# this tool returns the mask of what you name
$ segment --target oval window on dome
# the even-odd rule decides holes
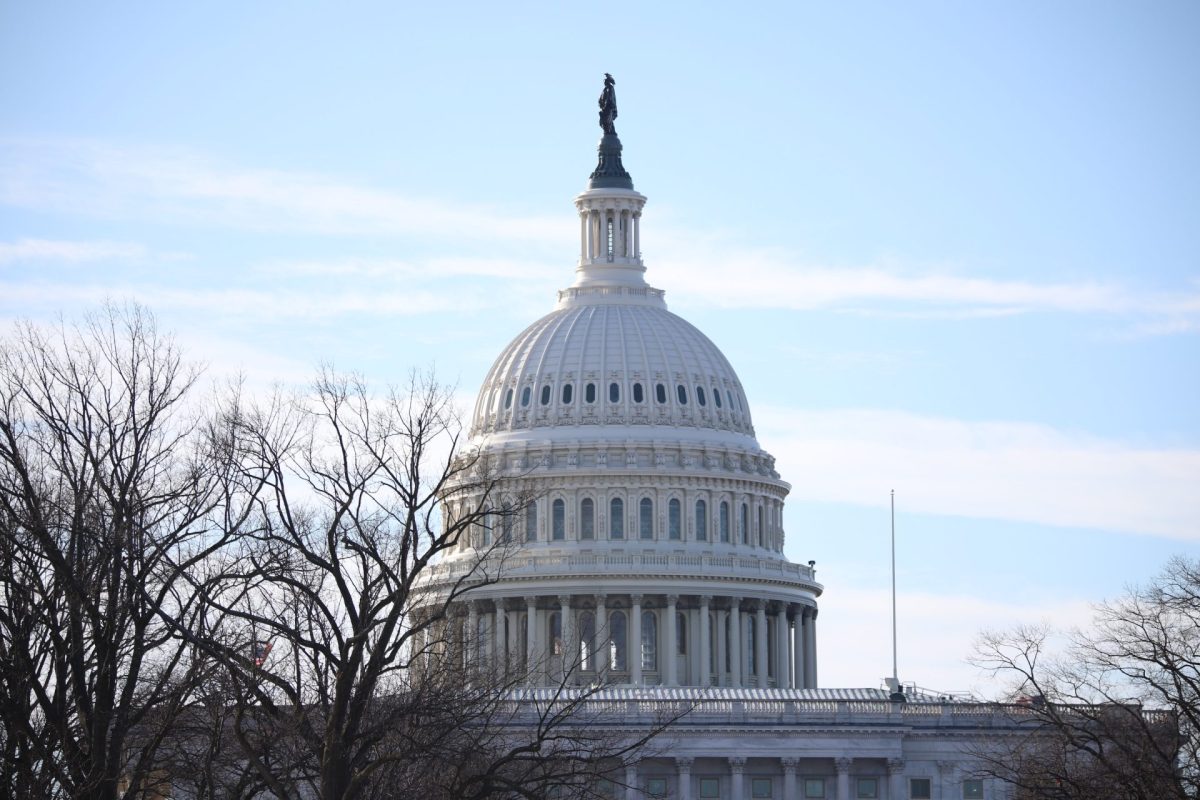
[[[610,403],[618,403],[620,399],[620,385],[615,382],[610,383],[608,395]]]
[[[504,409],[506,410],[510,409],[512,404],[513,398],[513,389],[509,387],[506,391],[504,398]]]
[[[567,383],[562,388],[562,402],[565,406],[571,404],[573,400],[573,384]]]
[[[735,407],[732,393],[727,390],[726,395],[728,404],[731,409],[734,409]]]
[[[594,383],[588,383],[585,387],[585,402],[590,404],[595,402],[596,398],[596,388]]]
[[[644,394],[642,384],[638,382],[633,384],[632,392],[633,402],[641,404],[644,400]]]
[[[687,396],[686,387],[680,383],[677,387],[677,394],[680,404],[685,405],[687,404]]]
[[[656,399],[659,404],[665,404],[667,401],[667,394],[664,383],[657,383],[655,391],[656,395]]]
[[[696,388],[696,393],[697,401],[700,406],[706,406],[706,395],[703,387],[698,385]]]
[[[718,409],[722,407],[722,402],[719,388],[713,387],[713,397],[715,404]]]
[[[549,405],[552,391],[550,385],[544,385],[541,391],[540,403],[544,406]]]
[[[529,405],[531,397],[531,387],[525,387],[522,392],[521,399],[521,404],[523,408]]]

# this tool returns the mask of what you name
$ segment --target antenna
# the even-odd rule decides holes
[[[896,583],[895,536],[895,495],[894,488],[891,492],[891,567],[892,593],[892,632],[893,672],[891,678],[888,682],[891,700],[903,702],[905,697],[898,679]]]

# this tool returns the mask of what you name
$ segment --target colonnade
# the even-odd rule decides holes
[[[734,595],[602,593],[598,594],[529,595],[469,600],[457,607],[456,639],[465,658],[482,660],[512,670],[528,671],[530,683],[589,682],[599,677],[617,684],[751,688],[815,688],[817,684],[816,608],[808,604]]]
[[[607,207],[580,209],[581,229],[581,264],[595,261],[636,260],[640,258],[640,227],[641,213],[639,209]],[[610,236],[609,224],[612,228]]]

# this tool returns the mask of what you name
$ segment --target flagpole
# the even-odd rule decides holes
[[[898,671],[897,642],[896,581],[895,538],[895,496],[894,488],[891,492],[891,561],[892,595],[892,628],[893,662],[893,682],[899,692]]]

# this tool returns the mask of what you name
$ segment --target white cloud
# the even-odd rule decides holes
[[[115,259],[140,259],[146,255],[146,248],[140,244],[104,241],[68,241],[31,238],[24,238],[11,242],[0,242],[0,264],[36,261],[58,261],[74,263]]]
[[[876,506],[887,504],[888,490],[895,489],[908,511],[1031,522],[1048,525],[1104,529],[1200,542],[1200,450],[1142,446],[1021,422],[974,422],[881,410],[812,411],[771,407],[756,409],[758,436],[779,459],[780,469],[793,483],[792,498]]]

